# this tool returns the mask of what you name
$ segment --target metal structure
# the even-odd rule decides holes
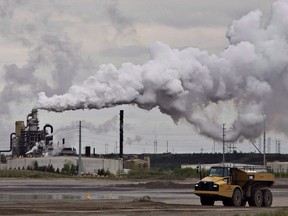
[[[50,146],[50,149],[52,144],[53,138],[53,128],[50,124],[46,124],[43,128],[43,130],[39,130],[39,126],[38,113],[37,109],[32,109],[31,113],[27,115],[26,124],[26,127],[23,121],[15,121],[15,132],[11,133],[10,138],[10,150],[13,156],[21,157],[25,157],[29,155],[41,155],[45,153]],[[47,128],[50,128],[50,132],[47,131]]]
[[[119,157],[122,158],[123,158],[123,148],[124,132],[123,128],[124,122],[124,111],[122,110],[120,110],[120,122],[119,137],[119,145],[120,143],[119,150],[120,150],[119,153]]]

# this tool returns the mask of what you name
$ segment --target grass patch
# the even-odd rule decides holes
[[[147,170],[149,169],[135,168],[131,170],[130,170],[126,176],[129,179],[149,179],[168,180],[183,180],[187,178],[188,177],[194,177],[194,173],[192,170],[193,175],[189,175],[191,174],[191,170],[190,169],[185,170],[185,169],[182,170],[178,169],[173,171],[171,170],[153,169]]]
[[[65,178],[70,177],[72,176],[68,176],[60,174],[44,172],[31,170],[0,170],[0,178]]]

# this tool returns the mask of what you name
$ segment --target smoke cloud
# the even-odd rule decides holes
[[[286,100],[288,91],[288,1],[280,0],[272,4],[272,14],[270,19],[265,25],[261,19],[262,13],[258,10],[253,11],[240,19],[232,23],[227,32],[227,36],[230,45],[218,55],[210,54],[206,51],[195,48],[173,49],[166,44],[159,42],[150,47],[151,60],[142,65],[136,65],[129,63],[125,63],[118,69],[112,64],[102,65],[94,75],[87,78],[82,84],[71,86],[66,94],[49,97],[43,92],[39,93],[37,108],[58,112],[81,109],[99,109],[124,104],[135,104],[143,109],[149,110],[158,106],[161,112],[169,115],[176,122],[181,118],[185,119],[196,127],[201,134],[220,140],[222,139],[222,126],[212,118],[196,115],[202,110],[213,104],[221,102],[233,103],[237,111],[237,115],[226,138],[227,141],[236,141],[239,137],[252,138],[258,137],[263,129],[263,121],[273,129],[280,131],[287,131],[287,113],[288,101]]]
[[[116,115],[110,119],[101,124],[97,125],[94,124],[90,122],[85,121],[81,121],[81,126],[86,129],[92,133],[97,134],[102,134],[107,133],[110,131],[114,132],[117,131],[118,127],[118,116]],[[57,133],[56,131],[53,135],[73,130],[78,130],[79,128],[79,121],[73,121],[70,125],[64,126],[57,128]]]

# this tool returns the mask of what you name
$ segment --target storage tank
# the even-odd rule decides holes
[[[25,126],[24,121],[16,121],[15,124],[15,130],[16,136],[18,136],[19,137],[21,133],[21,130],[25,129]]]
[[[90,146],[86,146],[85,149],[85,155],[86,157],[90,157],[91,155],[91,147]]]

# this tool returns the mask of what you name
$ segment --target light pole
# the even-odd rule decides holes
[[[81,121],[79,121],[79,147],[78,162],[78,176],[81,176],[82,166],[81,159],[82,161],[81,156],[81,147],[82,149],[81,144],[81,140],[82,142],[81,137]]]
[[[265,115],[264,118],[264,126],[263,131],[264,129],[263,136],[263,163],[265,169],[266,167],[266,128],[265,119]]]
[[[223,167],[225,163],[225,124],[223,124],[223,159],[222,163],[223,161]]]

